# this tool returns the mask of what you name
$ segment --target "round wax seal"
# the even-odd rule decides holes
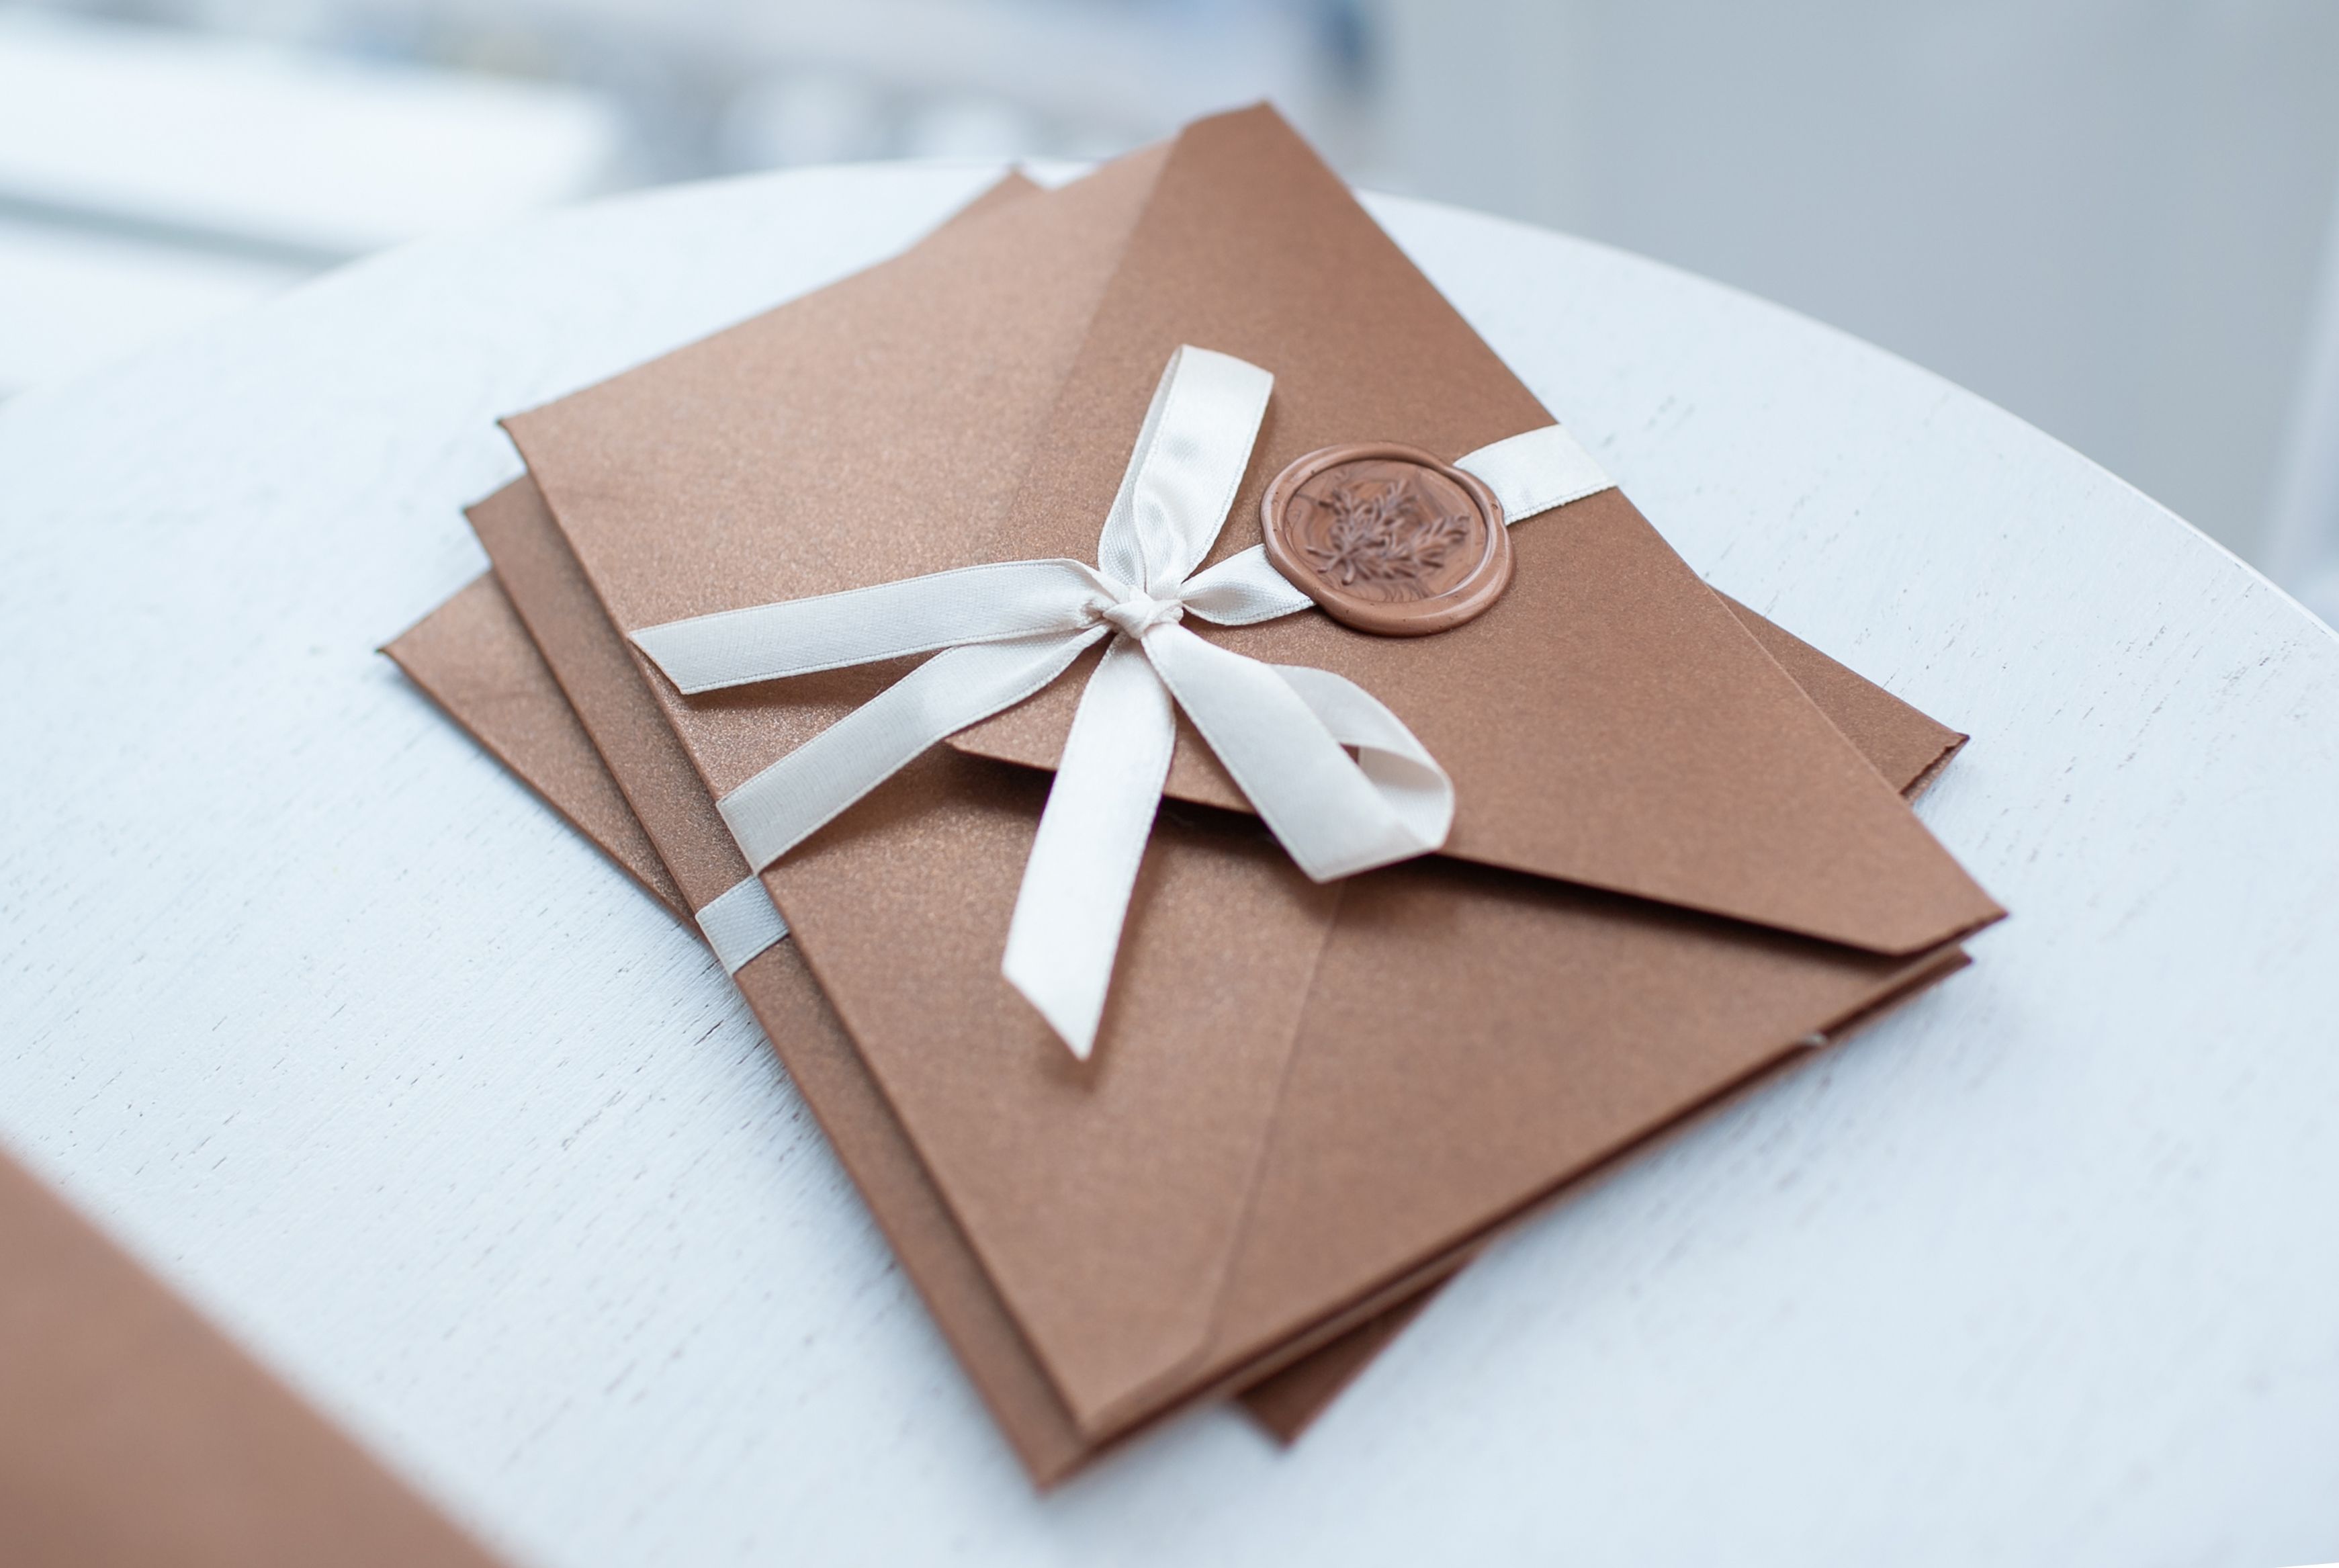
[[[1357,629],[1387,635],[1420,635],[1449,629],[1478,616],[1504,593],[1513,571],[1513,555],[1499,504],[1484,482],[1414,448],[1373,442],[1323,449],[1297,460],[1275,478],[1261,503],[1267,555],[1278,571],[1335,618]]]

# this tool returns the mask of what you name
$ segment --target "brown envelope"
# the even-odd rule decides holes
[[[299,1568],[323,1563],[386,1568],[494,1568],[497,1561],[246,1356],[4,1153],[0,1155],[0,1559],[14,1568],[124,1568],[165,1563],[185,1568]]]
[[[1557,1186],[1959,960],[1950,943],[1999,912],[1922,831],[1887,784],[1616,494],[1521,525],[1517,584],[1483,620],[1441,637],[1382,644],[1299,616],[1229,640],[1352,675],[1397,709],[1453,772],[1464,801],[1452,854],[1318,889],[1243,817],[1171,804],[1158,821],[1096,1061],[1074,1065],[998,975],[998,953],[1045,780],[943,753],[923,760],[766,874],[812,970],[1082,1438],[1103,1440],[1187,1398],[1294,1358],[1397,1299]],[[1052,196],[961,225],[909,255],[510,424],[563,533],[601,603],[621,627],[972,562],[1092,549],[1094,477],[1124,462],[1150,384],[1177,341],[1198,341],[1268,364],[1279,384],[1248,493],[1298,451],[1338,439],[1402,439],[1454,455],[1548,418],[1278,120],[1258,111],[1216,120]],[[706,786],[725,792],[899,672],[854,671],[690,703],[651,686]],[[1043,762],[1051,735],[1046,697],[976,742]],[[1224,804],[1209,759],[1187,746],[1175,793]],[[1220,553],[1256,537],[1241,501]]]
[[[447,714],[632,876],[677,919],[688,920],[686,904],[545,661],[492,574],[479,578],[384,649]],[[1833,722],[1903,794],[1912,799],[1935,779],[1964,739],[1734,601],[1724,601]],[[1283,1443],[1293,1442],[1417,1312],[1434,1287],[1241,1391],[1238,1398],[1247,1412]],[[865,1072],[849,1072],[842,1080],[857,1109],[815,1101],[815,1116],[851,1137],[889,1113]],[[899,1133],[845,1157],[854,1168],[884,1159],[914,1164],[915,1155]],[[913,1190],[924,1205],[940,1211],[921,1169],[877,1185],[878,1191]],[[775,965],[757,971],[764,984],[813,987],[801,966]],[[924,1254],[903,1248],[904,1270],[920,1287],[934,1268]],[[1026,1385],[1044,1389],[1044,1382],[1018,1343],[1008,1345]],[[915,1237],[922,1229],[880,1217],[886,1231]],[[587,603],[567,606],[570,615],[597,617],[597,606]],[[964,1241],[950,1231],[952,1255],[967,1257]],[[797,1057],[803,1045],[794,1040],[781,1048],[784,1057]],[[498,512],[517,503],[518,496],[493,504]],[[661,725],[655,732],[679,749]]]

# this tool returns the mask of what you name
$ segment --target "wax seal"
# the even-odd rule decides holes
[[[1266,552],[1278,571],[1335,618],[1360,630],[1396,636],[1448,630],[1480,615],[1505,591],[1513,571],[1513,556],[1500,505],[1483,481],[1418,449],[1396,444],[1372,443],[1325,448],[1296,460],[1272,481],[1261,504]]]

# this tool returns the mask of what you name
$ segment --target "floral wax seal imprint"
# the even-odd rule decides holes
[[[1483,481],[1416,449],[1383,442],[1325,448],[1296,460],[1274,479],[1261,503],[1267,556],[1278,572],[1340,622],[1364,631],[1405,636],[1443,631],[1474,618],[1501,597],[1512,576],[1513,556],[1499,502]]]

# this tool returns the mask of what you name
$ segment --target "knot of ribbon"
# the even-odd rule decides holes
[[[1174,624],[1183,619],[1184,606],[1182,599],[1158,600],[1140,589],[1132,589],[1118,603],[1101,612],[1101,618],[1109,622],[1125,636],[1140,639],[1153,626]]]
[[[1268,372],[1236,358],[1189,346],[1174,353],[1153,398],[1100,536],[1095,565],[1065,558],[1002,562],[696,617],[637,631],[636,643],[684,695],[927,653],[934,657],[723,797],[717,805],[752,869],[765,868],[943,738],[1039,693],[1098,641],[1111,640],[1081,695],[1031,853],[1007,937],[1002,971],[1079,1057],[1092,1050],[1128,907],[1175,745],[1174,700],[1304,873],[1321,883],[1432,852],[1446,843],[1456,803],[1449,778],[1397,716],[1361,687],[1330,671],[1257,662],[1203,639],[1182,624],[1188,616],[1227,626],[1254,624],[1313,606],[1254,547],[1197,573],[1217,540],[1247,468],[1274,382]],[[1556,425],[1487,448],[1493,484],[1510,520],[1607,486],[1605,476]]]

